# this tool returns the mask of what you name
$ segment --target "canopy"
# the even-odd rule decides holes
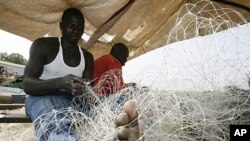
[[[115,43],[122,42],[129,46],[130,52],[130,59],[131,59],[147,52],[160,47],[166,44],[168,35],[171,29],[176,24],[176,20],[179,15],[178,11],[186,4],[199,2],[199,0],[24,0],[0,0],[0,29],[26,38],[32,41],[42,36],[60,36],[59,23],[63,11],[69,7],[75,7],[81,10],[84,14],[86,21],[85,30],[86,36],[92,36],[96,30],[97,34],[87,48],[93,53],[95,58],[110,51],[110,47]],[[236,10],[246,18],[246,22],[250,22],[250,14],[248,10],[227,4],[219,3],[220,6],[224,8],[231,8]],[[246,7],[250,7],[250,0],[226,0],[228,1],[237,3]]]

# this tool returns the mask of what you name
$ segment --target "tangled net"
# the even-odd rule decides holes
[[[167,42],[168,44],[186,39],[194,38],[195,37],[200,36],[204,36],[216,33],[247,23],[246,19],[238,12],[232,9],[227,8],[223,8],[218,4],[217,3],[206,0],[202,0],[194,4],[190,3],[189,3],[183,6],[179,12],[177,18],[175,26],[173,27],[169,33],[169,36]]]
[[[74,98],[71,108],[56,111],[43,115],[34,122],[38,131],[44,135],[37,138],[41,140],[46,136],[53,141],[53,134],[58,134],[62,136],[62,140],[97,141],[104,141],[113,140],[116,132],[114,123],[117,116],[122,110],[122,106],[127,99],[135,99],[137,103],[139,115],[139,124],[141,139],[150,141],[203,140],[229,140],[229,124],[246,124],[250,123],[250,115],[249,111],[250,105],[249,97],[250,91],[247,85],[249,80],[246,74],[249,74],[249,49],[241,48],[242,43],[249,45],[249,40],[245,40],[238,36],[240,32],[237,27],[248,22],[237,12],[231,9],[223,9],[218,4],[208,1],[201,1],[195,4],[187,4],[180,10],[176,25],[171,31],[167,42],[169,45],[165,50],[165,58],[163,66],[163,71],[160,75],[145,73],[140,73],[147,75],[151,82],[146,83],[163,87],[160,89],[156,89],[150,85],[145,90],[144,83],[137,77],[137,88],[128,87],[120,91],[114,91],[115,94],[107,97],[98,95],[94,92],[92,88],[87,87],[84,94]],[[106,83],[108,78],[112,78],[110,85],[111,89],[115,89],[120,78],[115,77],[117,72],[110,71],[106,73],[101,82]],[[182,46],[190,45],[195,47],[176,47],[177,43],[169,44],[184,39],[190,39],[183,42]],[[241,23],[236,23],[231,17],[240,19]],[[244,33],[249,37],[249,28],[247,27]],[[99,84],[93,89],[102,89]],[[235,27],[232,31],[223,31]],[[156,79],[159,75],[162,79]]]

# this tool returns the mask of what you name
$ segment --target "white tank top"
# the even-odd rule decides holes
[[[70,74],[80,77],[82,77],[83,72],[85,68],[85,61],[83,53],[80,47],[79,46],[80,58],[80,63],[79,65],[75,67],[71,67],[65,64],[63,57],[63,50],[61,45],[61,41],[59,37],[59,50],[57,55],[55,59],[50,63],[46,65],[44,65],[44,69],[42,75],[41,74],[40,79],[46,80],[48,79],[52,79],[58,77],[62,77],[67,75]]]

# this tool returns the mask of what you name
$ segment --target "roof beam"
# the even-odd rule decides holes
[[[129,2],[123,7],[118,11],[97,30],[94,33],[87,42],[87,43],[82,46],[83,48],[87,49],[93,45],[100,37],[114,25],[126,11],[130,8],[132,4],[135,0],[129,0]]]

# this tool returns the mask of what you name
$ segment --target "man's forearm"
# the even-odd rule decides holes
[[[48,80],[44,80],[33,78],[25,78],[24,81],[23,85],[24,91],[27,93],[25,94],[31,95],[35,95],[33,96],[38,95],[36,96],[41,95],[50,95],[50,93],[60,89],[60,79],[62,78],[57,78]]]

